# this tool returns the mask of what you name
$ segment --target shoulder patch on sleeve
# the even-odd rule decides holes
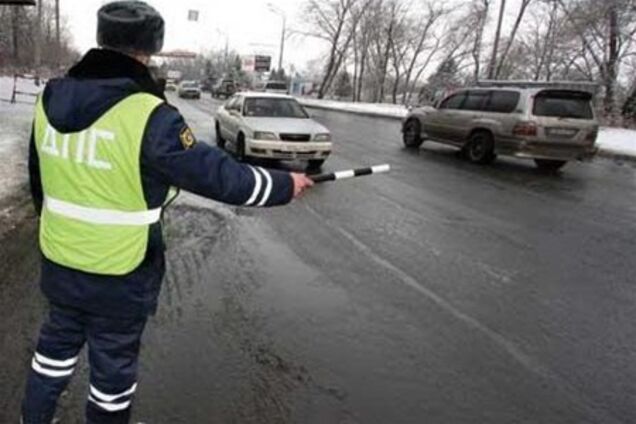
[[[185,150],[191,149],[196,144],[196,140],[193,133],[191,129],[186,125],[183,128],[180,132],[180,140]]]

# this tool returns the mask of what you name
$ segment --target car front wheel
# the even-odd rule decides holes
[[[235,155],[237,160],[243,163],[246,159],[245,146],[245,141],[244,136],[242,133],[238,135],[236,142],[236,148]]]
[[[308,163],[307,169],[310,171],[320,171],[325,161],[324,159],[318,159],[314,160],[309,160]]]
[[[421,125],[418,119],[412,118],[405,123],[403,130],[403,140],[405,147],[410,148],[418,148],[423,144],[423,140],[421,136]]]

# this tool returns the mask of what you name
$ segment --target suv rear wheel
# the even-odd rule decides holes
[[[544,171],[551,172],[555,172],[562,168],[568,161],[560,160],[538,159],[534,159],[535,163],[539,169]]]
[[[488,164],[493,162],[496,158],[494,151],[494,142],[493,137],[489,132],[483,131],[477,131],[471,135],[465,149],[465,153],[467,157],[471,162],[481,164]]]
[[[405,147],[410,148],[418,148],[422,145],[423,141],[421,134],[421,125],[418,119],[411,118],[404,124],[403,133],[403,140]]]

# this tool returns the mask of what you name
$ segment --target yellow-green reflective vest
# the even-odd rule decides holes
[[[80,132],[61,134],[50,124],[40,97],[37,104],[34,129],[44,195],[39,237],[41,249],[45,257],[56,263],[85,272],[108,275],[124,275],[134,270],[142,261],[146,254],[149,226],[161,219],[161,208],[149,209],[144,196],[141,179],[140,156],[143,135],[151,113],[164,101],[150,94],[134,94],[116,104],[87,129]]]

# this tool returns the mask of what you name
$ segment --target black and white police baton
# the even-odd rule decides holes
[[[332,173],[322,174],[311,176],[307,176],[316,183],[321,183],[338,180],[352,178],[369,175],[376,174],[385,173],[389,172],[391,168],[389,164],[380,165],[364,168],[350,170],[340,171]]]

